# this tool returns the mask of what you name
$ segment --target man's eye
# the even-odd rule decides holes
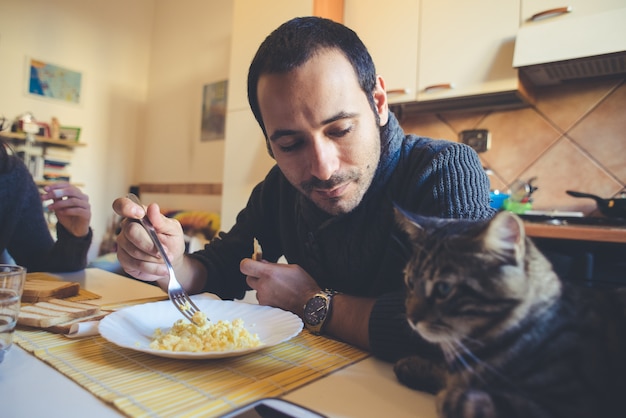
[[[283,152],[291,152],[296,150],[301,147],[302,143],[301,141],[286,145],[279,145],[279,149]]]
[[[352,131],[352,127],[350,127],[343,129],[333,130],[329,132],[329,136],[335,137],[338,138],[343,137],[350,133]]]

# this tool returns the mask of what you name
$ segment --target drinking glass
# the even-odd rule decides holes
[[[2,362],[6,353],[10,348],[13,341],[13,337],[20,309],[20,303],[26,275],[26,268],[16,265],[0,264],[0,363]]]

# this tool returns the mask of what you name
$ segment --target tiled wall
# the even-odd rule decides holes
[[[492,189],[506,190],[517,178],[526,181],[533,177],[538,177],[534,183],[538,188],[534,195],[533,208],[541,210],[574,210],[593,215],[598,214],[595,200],[569,197],[564,191],[571,190],[591,193],[607,198],[617,195],[626,187],[626,79],[614,79],[580,83],[536,89],[534,105],[526,108],[506,111],[406,115],[401,122],[406,132],[432,137],[457,141],[460,132],[467,129],[488,129],[491,133],[491,148],[486,152],[479,154],[484,166],[494,172],[490,176]]]

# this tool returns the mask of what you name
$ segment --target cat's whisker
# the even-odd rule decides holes
[[[449,355],[448,359],[451,366],[455,367],[460,365],[464,369],[468,371],[473,373],[473,369],[469,363],[465,359],[460,349],[459,351],[459,346],[456,341],[449,341],[445,343],[446,349]]]
[[[488,371],[492,373],[497,376],[504,381],[511,383],[511,380],[507,376],[502,374],[499,370],[488,363],[484,361],[477,356],[464,344],[460,341],[458,341],[459,346],[475,363],[479,364],[483,367],[485,371]]]
[[[478,346],[481,347],[485,346],[485,343],[481,340],[480,340],[466,336],[463,336],[461,340],[461,341],[470,343],[474,346]]]

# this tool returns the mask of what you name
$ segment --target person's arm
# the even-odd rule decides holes
[[[418,355],[426,358],[435,359],[442,359],[442,353],[438,345],[426,341],[414,330],[410,326],[406,319],[405,300],[405,292],[401,291],[382,295],[376,299],[369,318],[369,340],[371,353],[382,360],[394,362],[403,357]]]
[[[292,264],[271,263],[266,261],[257,261],[247,258],[241,261],[240,268],[242,273],[247,275],[247,282],[252,289],[256,290],[257,299],[260,304],[277,307],[293,312],[302,318],[304,306],[309,299],[322,290],[308,273],[299,266]],[[324,325],[324,333],[367,350],[369,346],[369,320],[371,310],[375,303],[375,299],[359,297],[343,294],[337,294],[333,297],[331,314]]]
[[[370,350],[370,343],[369,326],[371,313],[377,299],[359,297],[343,294],[337,294],[333,296],[331,316],[325,324],[324,332],[328,334],[366,350]]]
[[[13,195],[11,202],[4,202],[8,209],[4,214],[9,218],[2,221],[10,223],[9,229],[2,230],[9,238],[7,249],[15,262],[27,268],[29,272],[40,271],[60,272],[67,271],[76,271],[84,268],[87,263],[87,255],[92,239],[92,234],[87,221],[86,230],[82,230],[80,238],[70,232],[61,224],[57,223],[57,240],[53,239],[44,216],[40,195],[36,185],[24,164],[17,159],[15,165],[9,175],[10,189]]]

